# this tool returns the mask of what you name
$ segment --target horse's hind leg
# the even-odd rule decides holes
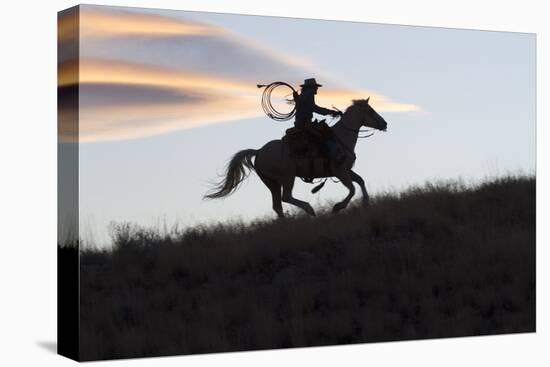
[[[362,192],[362,194],[363,206],[367,207],[369,204],[369,196],[365,186],[365,183],[362,177],[353,171],[350,171],[352,181],[356,182],[360,187]]]
[[[287,203],[294,205],[300,208],[310,215],[315,216],[315,212],[309,203],[297,199],[292,196],[292,191],[294,184],[294,177],[285,181],[282,186],[283,186],[282,200]]]
[[[272,205],[273,209],[276,213],[279,218],[284,218],[284,215],[282,207],[281,186],[278,182],[274,180],[264,176],[258,173],[258,175],[264,184],[267,186],[271,193],[272,197]]]

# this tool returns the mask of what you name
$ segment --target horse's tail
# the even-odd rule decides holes
[[[203,197],[206,199],[215,199],[225,197],[235,192],[243,181],[247,178],[251,170],[255,168],[252,160],[257,154],[258,150],[252,149],[246,149],[238,152],[233,156],[226,169],[225,178],[218,182],[212,190]]]

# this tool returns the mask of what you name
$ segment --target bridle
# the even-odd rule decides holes
[[[358,138],[359,139],[372,137],[376,131],[376,129],[372,128],[364,130],[362,130],[360,126],[358,129],[356,129],[350,128],[344,125],[343,121],[340,126],[341,127],[345,130],[351,132],[356,133]],[[335,110],[341,112],[343,117],[343,115],[342,111],[337,108],[333,106],[332,106]],[[369,133],[366,135],[362,135],[364,136],[359,135],[362,133]]]

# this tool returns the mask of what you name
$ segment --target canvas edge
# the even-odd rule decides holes
[[[69,89],[69,96],[61,82],[61,60],[69,59],[73,62],[74,68],[70,68],[69,73],[71,79],[77,81],[79,77],[79,39],[80,5],[57,12],[57,73],[58,77],[57,96],[58,131],[58,155],[57,159],[58,171],[58,198],[57,281],[57,354],[80,362],[79,342],[80,344],[79,279],[79,159],[78,128],[79,103],[78,82]],[[70,42],[62,42],[63,27],[69,21]],[[66,137],[68,133],[77,139],[67,141]]]

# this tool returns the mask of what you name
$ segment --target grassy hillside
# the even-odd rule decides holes
[[[469,188],[456,183],[424,186],[399,194],[376,197],[368,210],[355,205],[339,215],[322,214],[315,218],[300,216],[281,221],[259,221],[248,226],[240,224],[221,224],[162,235],[155,231],[122,224],[116,228],[116,245],[113,251],[84,251],[81,255],[81,353],[83,360],[289,347],[535,331],[535,179],[531,177],[507,177]]]

